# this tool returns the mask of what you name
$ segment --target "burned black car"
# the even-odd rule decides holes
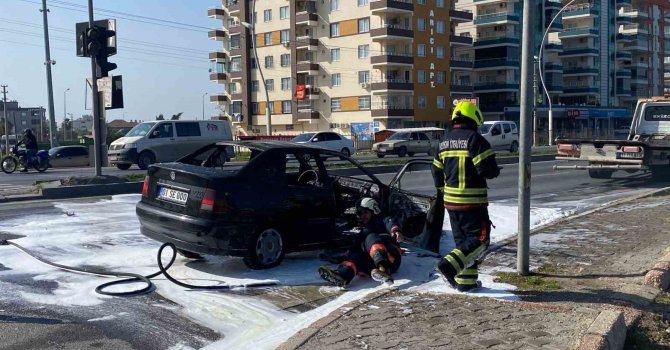
[[[430,161],[418,160],[408,162],[387,186],[355,160],[340,153],[319,148],[276,141],[240,141],[236,142],[221,142],[207,146],[175,162],[151,165],[144,182],[141,200],[135,208],[141,225],[141,233],[158,241],[174,243],[181,254],[187,257],[197,257],[202,254],[242,256],[248,267],[255,269],[269,268],[280,264],[286,253],[342,246],[347,243],[342,233],[353,225],[354,209],[357,200],[365,196],[374,198],[381,204],[384,214],[393,213],[402,224],[405,236],[417,236],[426,230],[426,218],[435,193],[411,193],[402,188],[402,177],[416,170],[429,175]],[[248,162],[225,162],[233,152],[238,159],[249,157]],[[324,158],[340,158],[344,160],[325,164]],[[441,232],[441,221],[432,228]]]

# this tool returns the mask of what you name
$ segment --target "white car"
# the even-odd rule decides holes
[[[478,130],[491,145],[492,149],[497,150],[508,151],[514,153],[518,152],[519,144],[519,132],[516,123],[511,121],[486,121],[480,126]]]
[[[354,152],[354,145],[353,141],[335,132],[312,132],[301,134],[292,139],[291,142],[302,144],[307,144],[343,153],[344,155],[349,156]]]

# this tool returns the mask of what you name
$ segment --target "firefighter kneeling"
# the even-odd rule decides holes
[[[483,123],[483,117],[478,107],[470,102],[460,102],[455,107],[452,117],[453,129],[446,134],[445,139],[441,144],[433,162],[434,179],[438,194],[444,197],[444,205],[448,212],[456,247],[438,263],[438,269],[450,285],[460,291],[469,291],[482,285],[478,280],[478,260],[489,246],[491,226],[488,211],[487,179],[493,179],[499,175],[500,170],[495,160],[495,155],[488,141],[477,132],[477,127]]]

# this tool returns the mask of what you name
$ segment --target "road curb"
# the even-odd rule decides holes
[[[105,184],[87,185],[65,186],[66,187],[46,188],[42,189],[42,195],[41,199],[60,199],[103,196],[133,193],[141,193],[143,182],[128,182],[126,183]]]
[[[665,254],[654,266],[645,276],[644,280],[644,284],[655,288],[659,291],[666,291],[670,285],[670,249],[668,249]]]
[[[595,320],[589,327],[586,333],[582,336],[576,349],[579,350],[619,350],[623,349],[626,339],[627,329],[623,313],[615,310],[605,310],[600,313]]]
[[[298,348],[303,345],[308,341],[323,328],[336,321],[352,311],[357,307],[368,303],[398,289],[398,287],[391,287],[371,293],[361,299],[350,302],[338,308],[327,315],[309,325],[309,326],[299,331],[276,348],[276,350],[293,350]]]

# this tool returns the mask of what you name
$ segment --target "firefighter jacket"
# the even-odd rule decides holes
[[[434,179],[436,188],[443,193],[444,204],[447,209],[460,210],[465,210],[488,206],[487,184],[486,179],[491,179],[497,177],[500,171],[495,160],[495,154],[487,140],[476,131],[463,124],[456,124],[452,130],[446,133],[444,141],[440,145],[433,162]]]

